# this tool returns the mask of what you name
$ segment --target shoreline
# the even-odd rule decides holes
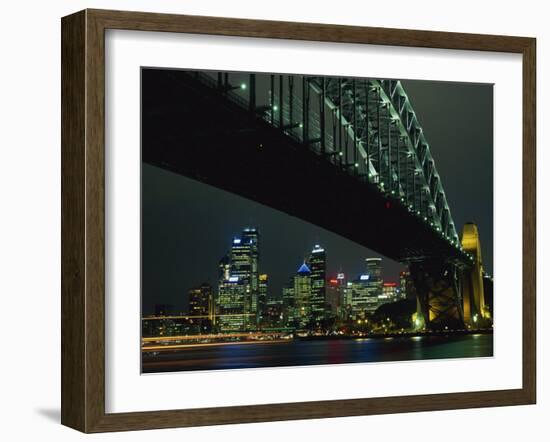
[[[375,333],[362,335],[339,335],[317,336],[295,336],[291,338],[283,339],[250,340],[218,341],[183,344],[180,342],[170,345],[165,345],[159,344],[141,348],[142,353],[155,353],[167,351],[190,350],[205,347],[210,347],[231,345],[272,344],[290,343],[295,342],[349,340],[363,340],[370,339],[379,340],[399,338],[432,337],[440,337],[444,336],[453,337],[485,334],[493,334],[493,329],[479,329],[475,330],[469,330],[451,331],[447,330],[423,332],[401,332],[378,334]]]

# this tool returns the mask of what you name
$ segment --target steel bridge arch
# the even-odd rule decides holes
[[[219,90],[232,100],[260,117],[306,147],[358,179],[376,186],[380,192],[394,198],[410,212],[421,220],[452,247],[465,265],[474,265],[474,257],[464,250],[454,222],[444,188],[428,143],[407,93],[399,80],[283,74],[231,73],[213,71],[208,73],[194,72],[196,78]],[[402,256],[403,261],[418,259],[414,256]]]

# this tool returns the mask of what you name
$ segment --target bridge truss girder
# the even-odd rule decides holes
[[[462,300],[463,269],[454,264],[431,260],[413,263],[409,266],[416,293],[419,309],[426,329],[437,331],[442,330],[460,330],[465,328],[464,314]]]
[[[449,249],[453,260],[472,266],[475,258],[467,253],[460,242],[442,184],[427,142],[410,101],[399,81],[361,78],[308,76],[281,74],[233,73],[212,71],[207,73],[195,71],[189,74],[276,128],[311,151],[324,158],[353,177],[372,186],[394,206],[400,206],[432,232],[442,247]],[[401,256],[398,260],[406,262],[425,258],[414,254]]]
[[[463,251],[442,183],[429,146],[411,103],[400,81],[378,79],[292,75],[284,74],[234,74],[218,73],[218,88],[274,126],[279,128],[309,149],[324,157],[340,168],[362,180],[378,187],[379,191],[391,197],[424,222],[438,235],[452,246],[466,263],[469,258]]]

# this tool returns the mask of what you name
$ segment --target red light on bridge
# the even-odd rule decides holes
[[[397,283],[393,282],[387,282],[382,285],[385,287],[397,287]]]
[[[338,280],[336,279],[331,279],[330,278],[329,283],[333,285],[337,285],[338,284]]]
[[[385,203],[385,207],[386,209],[390,209],[391,208],[391,204],[389,201]]]

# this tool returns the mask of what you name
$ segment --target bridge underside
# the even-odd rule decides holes
[[[340,168],[258,116],[224,97],[223,93],[205,85],[188,72],[169,70],[142,70],[142,157],[143,161],[250,199],[329,230],[395,260],[407,263],[431,261],[460,262],[455,249],[390,196],[382,194],[375,186],[361,180],[350,171]]]

